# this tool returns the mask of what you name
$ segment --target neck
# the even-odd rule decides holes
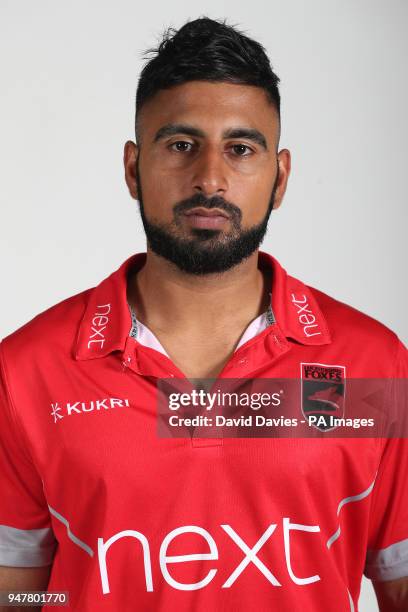
[[[269,296],[271,281],[269,274],[258,269],[258,251],[235,267],[225,272],[200,276],[191,275],[183,272],[170,262],[148,250],[145,265],[133,276],[128,279],[128,300],[140,321],[156,329],[167,329],[170,321],[173,329],[182,331],[197,328],[198,322],[202,330],[212,330],[216,321],[217,328],[222,329],[226,324],[245,327],[249,322],[266,310],[270,302]]]

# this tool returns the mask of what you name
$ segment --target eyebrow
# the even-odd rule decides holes
[[[155,143],[164,138],[178,134],[183,134],[191,136],[200,137],[204,137],[205,135],[203,131],[187,124],[176,124],[170,123],[161,127],[157,132],[154,138]]]
[[[254,128],[233,128],[223,133],[223,138],[231,138],[235,139],[244,138],[252,141],[261,146],[266,150],[268,150],[266,139],[264,135],[258,130]]]
[[[156,133],[153,142],[157,142],[164,138],[178,134],[188,135],[194,137],[205,137],[205,132],[188,124],[170,123],[161,127]],[[232,128],[225,131],[223,134],[223,139],[234,138],[244,138],[250,140],[268,150],[268,148],[265,136],[258,130],[254,128]]]

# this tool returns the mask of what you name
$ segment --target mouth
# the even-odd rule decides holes
[[[221,230],[229,223],[229,215],[223,210],[216,208],[209,209],[201,207],[197,207],[187,211],[184,214],[186,221],[191,228]]]
[[[183,213],[187,216],[197,215],[204,217],[213,217],[220,216],[229,219],[229,215],[224,211],[220,209],[216,208],[209,209],[201,207],[197,207]]]

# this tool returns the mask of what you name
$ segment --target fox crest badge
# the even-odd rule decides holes
[[[335,419],[344,418],[345,408],[345,366],[339,365],[332,365],[316,363],[301,363],[301,402],[302,414],[309,423],[321,431],[329,431],[336,428]]]

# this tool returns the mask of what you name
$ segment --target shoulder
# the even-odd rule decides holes
[[[93,288],[89,288],[65,299],[41,312],[19,328],[2,339],[1,346],[4,353],[14,359],[21,355],[26,355],[28,359],[32,359],[45,351],[50,355],[54,352],[63,352],[71,353],[80,323],[84,314],[88,300]]]
[[[311,286],[307,286],[319,306],[328,326],[333,342],[349,343],[356,350],[364,352],[370,351],[381,352],[382,356],[391,359],[396,356],[399,350],[405,348],[395,331],[391,329],[380,321],[356,308],[333,297]]]
[[[286,335],[299,344],[318,347],[327,346],[327,351],[332,353],[333,357],[345,355],[355,362],[357,357],[364,355],[364,359],[356,361],[380,364],[380,354],[386,352],[388,366],[403,345],[395,332],[380,321],[356,308],[320,290],[289,274],[272,255],[260,251],[260,266],[271,267],[273,271],[272,290],[272,303],[277,321]],[[369,352],[376,358],[370,359]]]

